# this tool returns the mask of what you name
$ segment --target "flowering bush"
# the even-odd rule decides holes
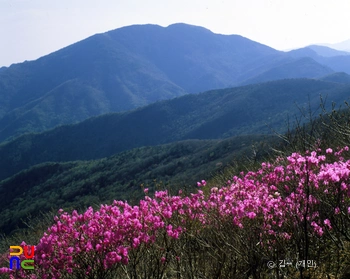
[[[201,188],[196,192],[185,197],[180,190],[178,195],[172,196],[166,191],[157,191],[152,199],[145,188],[145,198],[136,206],[131,206],[126,202],[116,201],[111,205],[102,205],[96,212],[90,207],[83,215],[74,210],[71,215],[61,209],[55,220],[55,224],[49,228],[35,248],[35,271],[14,271],[4,268],[0,269],[0,273],[7,273],[18,278],[70,278],[161,278],[181,276],[197,278],[200,274],[212,278],[227,278],[254,275],[263,272],[268,272],[266,261],[293,257],[300,260],[323,260],[330,255],[325,252],[330,243],[348,241],[350,237],[350,161],[345,161],[341,154],[349,149],[346,147],[336,152],[329,148],[324,155],[320,150],[308,152],[304,155],[294,153],[286,158],[277,158],[274,163],[263,163],[260,169],[236,176],[225,186],[208,189],[204,180],[196,184]]]

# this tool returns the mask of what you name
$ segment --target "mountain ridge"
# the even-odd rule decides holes
[[[167,27],[155,25],[134,25],[120,28],[103,33],[97,34],[33,61],[16,64],[0,69],[0,141],[10,140],[27,132],[41,132],[59,125],[75,123],[96,115],[112,112],[126,111],[161,100],[169,99],[187,94],[240,85],[241,82],[251,79],[286,64],[298,60],[290,55],[253,41],[239,35],[226,35],[216,34],[205,28],[186,24],[174,24]],[[314,62],[313,73],[306,75],[294,75],[298,77],[313,77],[322,70],[325,66]],[[304,67],[301,63],[292,70],[302,73]],[[67,104],[65,109],[57,102],[58,98]],[[287,73],[277,78],[289,78],[291,73]],[[277,77],[269,75],[270,81]],[[76,95],[65,92],[77,92]],[[83,99],[78,103],[77,98]]]
[[[294,50],[287,52],[291,57],[296,58],[302,58],[307,57],[311,58],[318,63],[325,66],[330,68],[336,72],[344,72],[350,75],[350,55],[333,49],[323,47],[321,51],[313,46],[303,48]],[[340,53],[340,55],[335,55],[335,53]]]
[[[307,79],[290,79],[263,83],[186,95],[170,100],[163,100],[135,110],[122,113],[112,113],[91,118],[77,124],[64,125],[42,133],[24,135],[12,141],[0,145],[0,180],[32,165],[50,161],[58,161],[89,160],[108,156],[137,147],[163,144],[186,139],[216,139],[247,134],[266,134],[271,133],[271,128],[282,133],[286,129],[285,122],[289,116],[300,113],[298,106],[318,109],[321,95],[338,104],[342,104],[348,97],[349,85],[345,84]]]
[[[337,43],[329,44],[320,44],[324,46],[330,47],[337,50],[350,52],[350,39]]]

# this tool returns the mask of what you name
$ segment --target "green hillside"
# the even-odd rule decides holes
[[[287,129],[286,124],[288,117],[292,119],[301,113],[300,108],[308,109],[310,104],[312,110],[319,108],[320,95],[327,99],[329,107],[332,101],[339,105],[348,99],[350,89],[349,85],[304,79],[278,81],[188,95],[171,100],[158,102],[136,110],[124,113],[109,114],[89,119],[78,124],[59,127],[50,131],[38,134],[30,134],[22,136],[8,143],[0,145],[0,179],[4,179],[22,170],[34,165],[45,162],[61,162],[79,160],[87,160],[107,157],[117,153],[137,147],[150,146],[189,139],[212,139],[227,138],[232,136],[254,134],[270,134],[274,130],[282,133]]]
[[[197,181],[201,179],[207,179],[220,170],[235,160],[242,160],[246,157],[252,158],[252,145],[258,145],[262,142],[276,141],[276,137],[256,136],[241,136],[223,140],[190,140],[152,147],[143,147],[124,152],[111,157],[90,161],[79,161],[63,163],[44,163],[30,168],[0,182],[0,195],[2,199],[0,206],[0,232],[10,233],[16,226],[23,227],[21,219],[25,220],[27,216],[35,217],[52,209],[56,211],[60,208],[82,208],[103,203],[111,203],[114,199],[121,200],[127,200],[132,203],[144,195],[140,185],[151,190],[166,188],[174,190],[182,188],[194,189]],[[261,157],[267,149],[266,144],[259,148],[259,155],[254,155],[254,159]]]

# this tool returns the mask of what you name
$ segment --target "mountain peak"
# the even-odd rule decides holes
[[[165,28],[168,28],[166,29],[183,30],[190,30],[195,31],[193,30],[199,31],[203,31],[209,33],[214,33],[208,29],[207,28],[195,25],[193,25],[185,23],[173,23],[175,24],[171,24]]]

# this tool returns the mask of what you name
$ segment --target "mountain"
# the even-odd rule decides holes
[[[312,59],[318,63],[327,67],[337,72],[344,72],[350,75],[350,53],[337,51],[338,50],[333,50],[329,48],[323,47],[318,48],[318,47],[311,46],[307,47],[290,51],[286,53],[295,59],[298,59],[308,57]]]
[[[337,50],[333,48],[324,46],[316,45],[311,45],[306,48],[308,48],[314,51],[319,55],[325,57],[330,57],[339,56],[350,55],[350,52]]]
[[[63,126],[42,133],[24,135],[10,142],[0,145],[0,180],[13,175],[18,172],[31,166],[45,162],[62,162],[78,160],[87,160],[107,157],[120,152],[138,147],[155,145],[190,139],[217,139],[240,135],[272,133],[271,129],[281,132],[285,131],[287,118],[300,115],[300,109],[311,106],[313,110],[319,109],[320,95],[327,99],[329,107],[332,101],[339,105],[349,98],[350,85],[306,79],[291,79],[205,92],[198,94],[190,94],[170,100],[158,102],[129,112],[109,114],[89,119],[77,124]]]
[[[271,69],[266,71],[263,73],[245,81],[241,84],[248,84],[265,82],[270,80],[290,78],[300,78],[304,77],[309,78],[316,78],[333,73],[334,71],[330,68],[326,66],[321,65],[311,58],[309,57],[302,57],[290,62],[283,64]]]
[[[319,79],[323,81],[326,81],[339,83],[350,84],[350,75],[347,74],[343,72],[336,72],[338,73],[333,73],[320,78]]]
[[[350,39],[339,43],[331,44],[325,44],[323,45],[337,50],[343,51],[350,52]]]
[[[42,131],[61,124],[68,124],[83,120],[89,117],[113,111],[121,111],[130,109],[162,99],[169,99],[187,92],[172,82],[158,69],[143,58],[133,53],[106,34],[99,34],[49,55],[35,61],[16,64],[0,72],[0,113],[1,123],[0,130],[1,140],[10,136],[18,135],[28,131]]]
[[[184,24],[174,24],[165,28],[155,25],[134,25],[95,35],[34,61],[15,64],[0,70],[0,141],[9,140],[28,132],[40,132],[64,124],[76,123],[90,117],[112,112],[126,111],[161,100],[169,99],[187,94],[239,85],[243,82],[263,75],[265,80],[293,77],[315,77],[320,73],[325,76],[325,67],[314,62],[312,67],[305,72],[305,63],[286,54],[238,35],[219,35],[201,27]],[[279,72],[280,67],[285,67],[283,72]]]

